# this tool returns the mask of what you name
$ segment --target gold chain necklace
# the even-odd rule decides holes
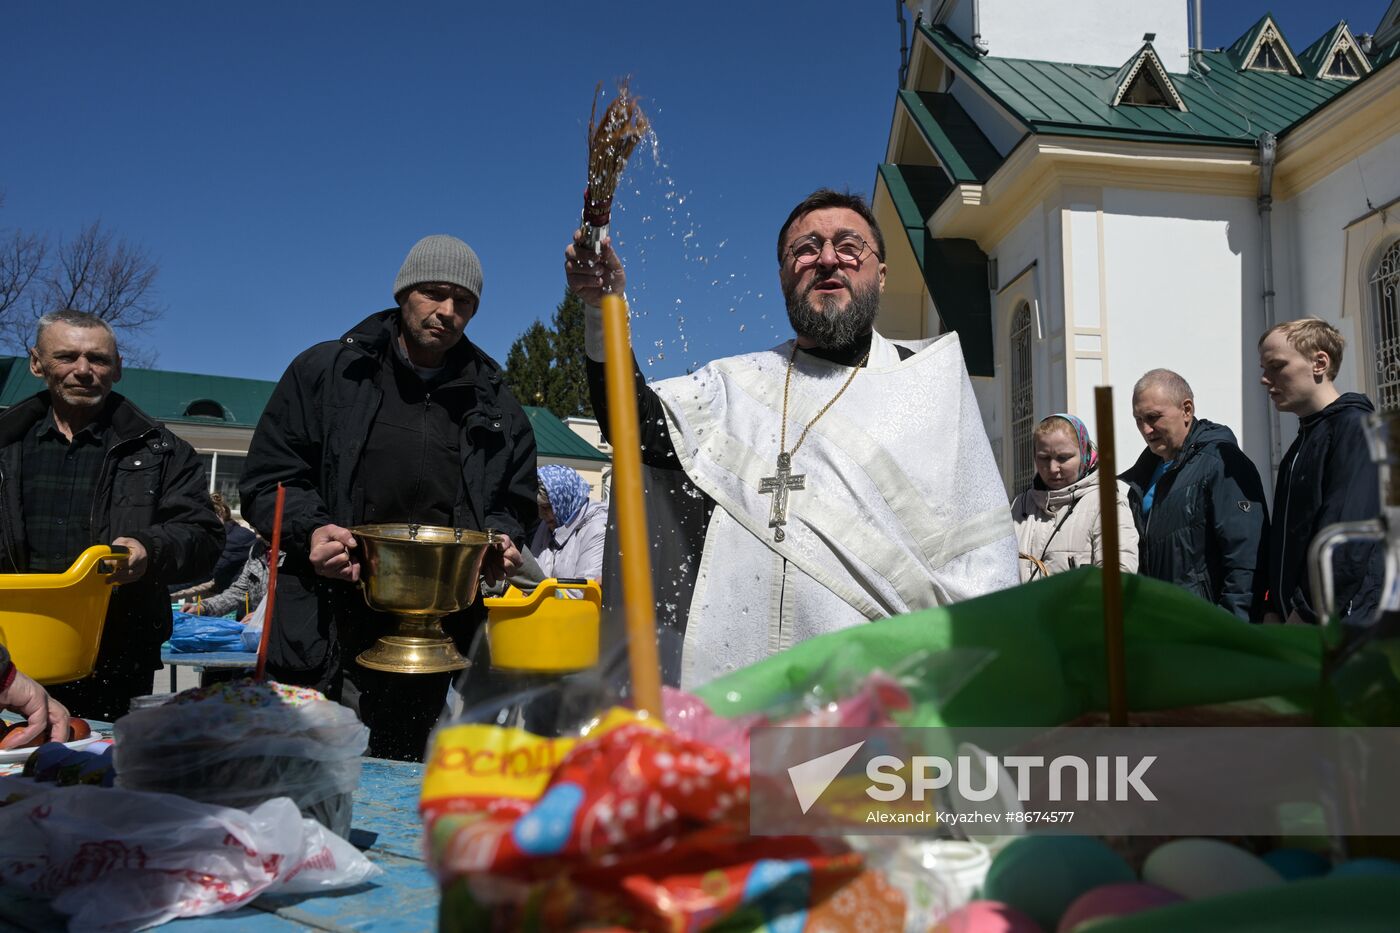
[[[774,476],[761,478],[759,493],[773,495],[770,512],[769,527],[774,529],[774,542],[782,542],[786,536],[782,526],[786,524],[787,495],[789,491],[805,488],[805,474],[791,474],[791,461],[812,428],[842,396],[869,359],[870,350],[861,358],[836,394],[817,413],[806,425],[791,451],[786,450],[786,431],[791,378],[798,346],[794,343],[785,378],[780,439],[780,451],[777,458],[777,470]]]

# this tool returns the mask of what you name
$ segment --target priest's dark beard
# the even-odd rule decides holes
[[[794,289],[785,288],[784,292],[790,323],[797,335],[813,340],[817,347],[834,350],[850,348],[869,334],[879,309],[880,291],[876,284],[851,289],[851,301],[844,312],[837,311],[835,306],[838,296],[818,296],[822,312],[813,307],[812,290],[818,282],[814,282],[799,295]]]

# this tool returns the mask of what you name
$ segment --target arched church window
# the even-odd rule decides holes
[[[1400,240],[1395,240],[1383,252],[1370,281],[1372,288],[1374,346],[1375,350],[1375,375],[1378,407],[1382,410],[1400,410],[1400,295]]]
[[[1033,319],[1029,303],[1022,302],[1013,313],[1009,333],[1010,406],[1009,433],[1012,449],[1012,490],[1017,493],[1030,485],[1034,471],[1032,441],[1034,406],[1032,370],[1032,329]]]

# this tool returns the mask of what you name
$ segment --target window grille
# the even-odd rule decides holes
[[[1352,62],[1345,49],[1336,51],[1325,75],[1331,77],[1353,79],[1359,76]]]
[[[1253,61],[1249,67],[1253,69],[1276,71],[1283,71],[1287,70],[1273,42],[1267,40],[1260,47]]]
[[[1374,306],[1373,321],[1377,406],[1384,411],[1400,409],[1400,299],[1396,296],[1400,288],[1400,240],[1396,240],[1385,250],[1370,281]]]
[[[1032,366],[1032,316],[1029,304],[1023,301],[1013,313],[1010,329],[1010,410],[1009,427],[1012,450],[1012,493],[1021,491],[1030,485],[1034,472],[1034,462],[1032,446],[1032,434],[1034,426],[1034,408]]]

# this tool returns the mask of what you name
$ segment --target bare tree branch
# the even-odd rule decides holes
[[[141,333],[163,315],[164,307],[156,300],[155,283],[160,268],[146,251],[119,237],[96,221],[52,248],[46,236],[16,230],[0,232],[0,344],[22,351],[31,342],[37,318],[53,310],[70,309],[86,311],[103,318],[117,333],[128,357],[144,353],[153,360],[155,355],[129,344],[125,337]],[[0,208],[5,199],[0,191]]]

